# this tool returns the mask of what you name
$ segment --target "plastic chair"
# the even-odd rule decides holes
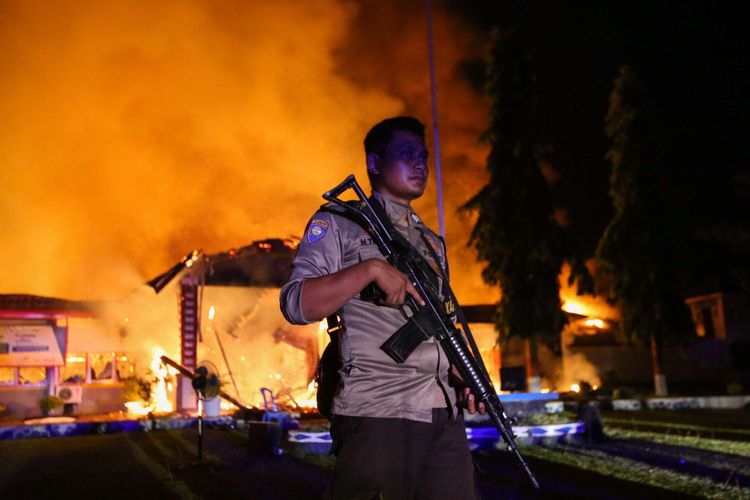
[[[284,412],[279,410],[275,402],[275,399],[272,391],[268,388],[263,387],[261,390],[264,402],[264,413],[261,420],[264,422],[277,421],[283,428],[285,424],[289,419],[289,415]]]

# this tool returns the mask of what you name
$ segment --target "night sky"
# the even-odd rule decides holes
[[[738,251],[710,236],[728,225],[731,233],[747,232],[748,193],[737,195],[736,175],[748,172],[749,102],[746,93],[750,86],[747,25],[737,10],[726,3],[694,2],[601,2],[475,1],[447,3],[446,7],[486,34],[496,25],[516,32],[527,47],[536,76],[537,104],[535,122],[540,143],[552,147],[554,166],[561,174],[552,194],[569,215],[570,231],[591,255],[612,214],[608,191],[609,165],[604,156],[608,145],[603,130],[612,83],[621,64],[633,65],[646,89],[658,124],[660,153],[686,228],[690,230],[687,256],[686,293],[703,293],[713,288],[736,289],[736,268],[746,268],[747,239],[740,239],[743,250]],[[479,90],[483,84],[484,60],[465,60],[462,70]]]
[[[540,140],[552,146],[556,154],[556,166],[562,175],[557,195],[570,214],[572,231],[592,250],[612,213],[607,191],[609,167],[604,157],[607,145],[603,132],[608,97],[619,66],[626,63],[635,68],[648,92],[659,121],[664,156],[675,173],[675,187],[688,219],[694,224],[707,225],[731,215],[738,208],[730,201],[734,174],[748,164],[748,102],[746,91],[750,86],[746,22],[736,9],[725,3],[692,2],[596,2],[484,1],[474,0],[449,5],[456,15],[464,16],[476,28],[487,32],[496,24],[506,29],[514,29],[524,42],[532,59],[537,78],[538,103],[536,122]],[[483,62],[466,61],[466,73],[480,88]]]

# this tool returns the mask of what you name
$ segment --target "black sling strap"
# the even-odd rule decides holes
[[[456,315],[461,325],[472,352],[479,366],[489,380],[490,378],[474,338],[462,309],[458,304],[458,302],[448,282],[448,277],[440,265],[438,267],[442,278],[443,278],[449,297],[456,309]],[[420,231],[421,236],[433,258],[439,263],[438,255],[432,246],[422,230]]]

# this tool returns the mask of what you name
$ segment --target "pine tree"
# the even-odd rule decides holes
[[[667,395],[666,379],[663,368],[663,345],[689,330],[687,310],[682,298],[679,272],[682,236],[666,162],[660,155],[654,115],[635,71],[630,66],[623,66],[619,71],[611,94],[605,129],[605,133],[611,144],[606,156],[611,163],[610,192],[614,208],[614,214],[599,243],[596,255],[599,266],[611,280],[611,294],[621,313],[621,331],[630,341],[651,344],[655,389],[657,395]]]
[[[503,294],[494,318],[500,343],[514,336],[528,339],[527,351],[530,355],[528,379],[538,378],[536,355],[536,339],[557,342],[567,319],[560,304],[558,275],[569,252],[563,229],[555,222],[550,188],[541,172],[538,153],[540,149],[535,141],[532,120],[534,102],[533,81],[529,57],[513,33],[506,34],[497,29],[493,34],[488,71],[487,93],[492,100],[490,126],[484,137],[492,146],[487,162],[489,181],[463,208],[478,211],[478,218],[471,234],[470,244],[477,249],[479,259],[485,262],[483,278],[487,284],[500,286]],[[578,289],[591,289],[590,278],[581,261],[575,260],[573,277],[588,277],[587,285]]]

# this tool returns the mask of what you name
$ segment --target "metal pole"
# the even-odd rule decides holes
[[[203,397],[196,390],[196,394],[198,398],[198,458],[198,462],[202,462],[203,438]]]
[[[432,4],[431,0],[426,0],[427,14],[428,43],[429,55],[430,77],[432,105],[433,134],[434,148],[436,181],[439,224],[439,231],[441,236],[445,238],[444,211],[443,207],[442,184],[441,159],[440,153],[436,94],[436,86],[434,65],[432,22]]]

